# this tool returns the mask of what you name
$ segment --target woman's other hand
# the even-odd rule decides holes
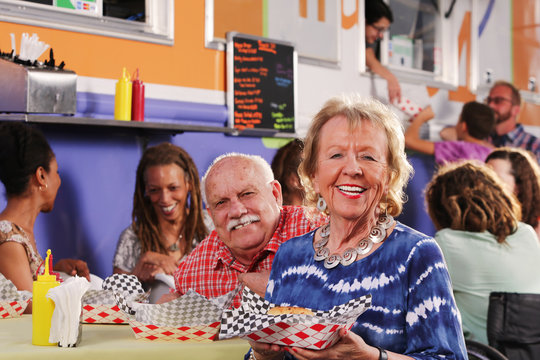
[[[87,264],[85,261],[74,259],[60,259],[53,267],[54,270],[63,272],[71,276],[75,276],[76,275],[80,277],[85,277],[90,282],[90,272]]]
[[[293,347],[289,350],[297,359],[302,360],[331,359],[379,359],[379,351],[377,348],[367,345],[361,337],[352,332],[343,328],[339,330],[339,334],[341,337],[340,341],[328,349],[318,351],[301,348]]]
[[[159,252],[148,251],[142,255],[137,266],[140,263],[145,263],[154,265],[157,267],[161,268],[162,272],[169,275],[173,275],[175,271],[179,268],[177,263],[173,257],[165,254],[157,253]]]
[[[133,271],[132,274],[136,276],[142,282],[152,282],[154,279],[155,274],[156,274],[161,271],[160,270],[158,266],[151,263],[145,262],[139,262]]]
[[[394,75],[390,73],[387,78],[387,82],[389,101],[390,104],[396,104],[400,102],[401,102],[401,88],[398,80]]]

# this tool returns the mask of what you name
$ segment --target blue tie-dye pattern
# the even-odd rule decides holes
[[[340,265],[332,270],[325,269],[322,263],[313,260],[313,232],[290,240],[281,245],[274,260],[266,296],[271,302],[283,305],[293,305],[325,310],[365,294],[371,294],[373,306],[358,318],[352,330],[362,337],[367,343],[419,359],[467,359],[458,313],[453,297],[448,273],[438,245],[433,239],[398,223],[391,235],[373,254],[346,267]]]

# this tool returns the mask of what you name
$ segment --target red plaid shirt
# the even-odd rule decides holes
[[[176,292],[180,294],[185,294],[189,288],[208,298],[218,297],[232,291],[238,284],[237,276],[239,273],[256,272],[270,268],[276,252],[280,244],[291,238],[304,234],[320,226],[326,222],[326,216],[299,206],[284,206],[281,211],[280,218],[277,228],[269,242],[255,257],[249,267],[236,260],[230,250],[219,238],[215,230],[200,243],[186,259],[182,261],[174,275]],[[235,297],[233,306],[240,307],[240,293]]]

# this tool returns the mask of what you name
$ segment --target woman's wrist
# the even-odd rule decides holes
[[[377,346],[376,347],[379,351],[379,360],[386,360],[388,359],[388,355],[386,351],[382,348]]]

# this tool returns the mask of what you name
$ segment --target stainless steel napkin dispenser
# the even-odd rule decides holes
[[[76,82],[77,76],[73,71],[58,69],[58,68],[27,66],[0,58],[0,112],[29,113],[76,114]]]

